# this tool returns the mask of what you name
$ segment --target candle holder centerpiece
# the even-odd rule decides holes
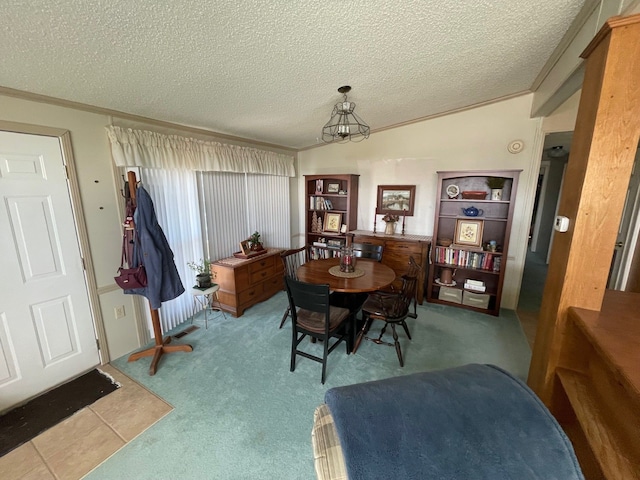
[[[343,246],[340,251],[340,272],[347,273],[351,273],[355,272],[356,261],[356,257],[353,248],[350,246]]]

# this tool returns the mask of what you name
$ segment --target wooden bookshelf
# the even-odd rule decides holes
[[[498,171],[452,171],[438,172],[438,186],[435,209],[434,230],[426,289],[427,302],[444,304],[495,315],[499,315],[513,213],[520,170],[502,170]],[[460,222],[477,223],[477,245],[462,244],[457,237]],[[492,177],[504,178],[501,196],[494,199],[486,180]],[[444,284],[439,281],[444,269],[455,271],[452,284]],[[467,281],[481,283],[484,291],[473,290],[464,286]],[[478,216],[465,215],[465,211],[477,208]],[[497,246],[492,251],[487,244],[493,240]],[[472,198],[466,198],[468,193]]]
[[[310,259],[325,258],[333,258],[346,242],[347,233],[357,227],[357,217],[358,185],[359,175],[349,174],[326,174],[324,175],[305,175],[305,204],[306,216],[305,241]],[[328,222],[327,215],[333,220],[339,219],[336,227]]]

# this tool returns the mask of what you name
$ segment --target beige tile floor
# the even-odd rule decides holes
[[[29,480],[33,479],[72,480],[80,479],[145,430],[169,413],[173,407],[112,366],[105,365],[98,368],[113,376],[122,386],[117,390],[104,397],[9,453],[0,458],[0,478],[4,480]]]

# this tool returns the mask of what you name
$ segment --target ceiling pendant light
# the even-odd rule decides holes
[[[331,118],[325,125],[322,132],[322,140],[326,143],[343,143],[349,141],[357,142],[369,137],[370,131],[370,127],[359,117],[354,113],[355,103],[347,101],[347,93],[351,90],[351,86],[342,86],[338,90],[344,97],[342,102],[337,103],[334,107]]]
[[[557,145],[559,146],[554,146],[547,150],[547,154],[549,157],[556,158],[560,158],[566,156],[569,152],[561,145]]]

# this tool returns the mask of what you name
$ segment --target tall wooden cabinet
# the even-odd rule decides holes
[[[357,217],[358,185],[359,175],[347,174],[326,174],[324,175],[305,175],[306,227],[306,244],[310,259],[330,258],[336,255],[338,251],[346,242],[346,233],[357,228]]]
[[[455,306],[494,315],[499,314],[516,192],[520,170],[502,170],[498,171],[439,171],[433,237],[426,291],[427,301]],[[501,195],[493,194],[486,181],[491,178],[504,178]]]

